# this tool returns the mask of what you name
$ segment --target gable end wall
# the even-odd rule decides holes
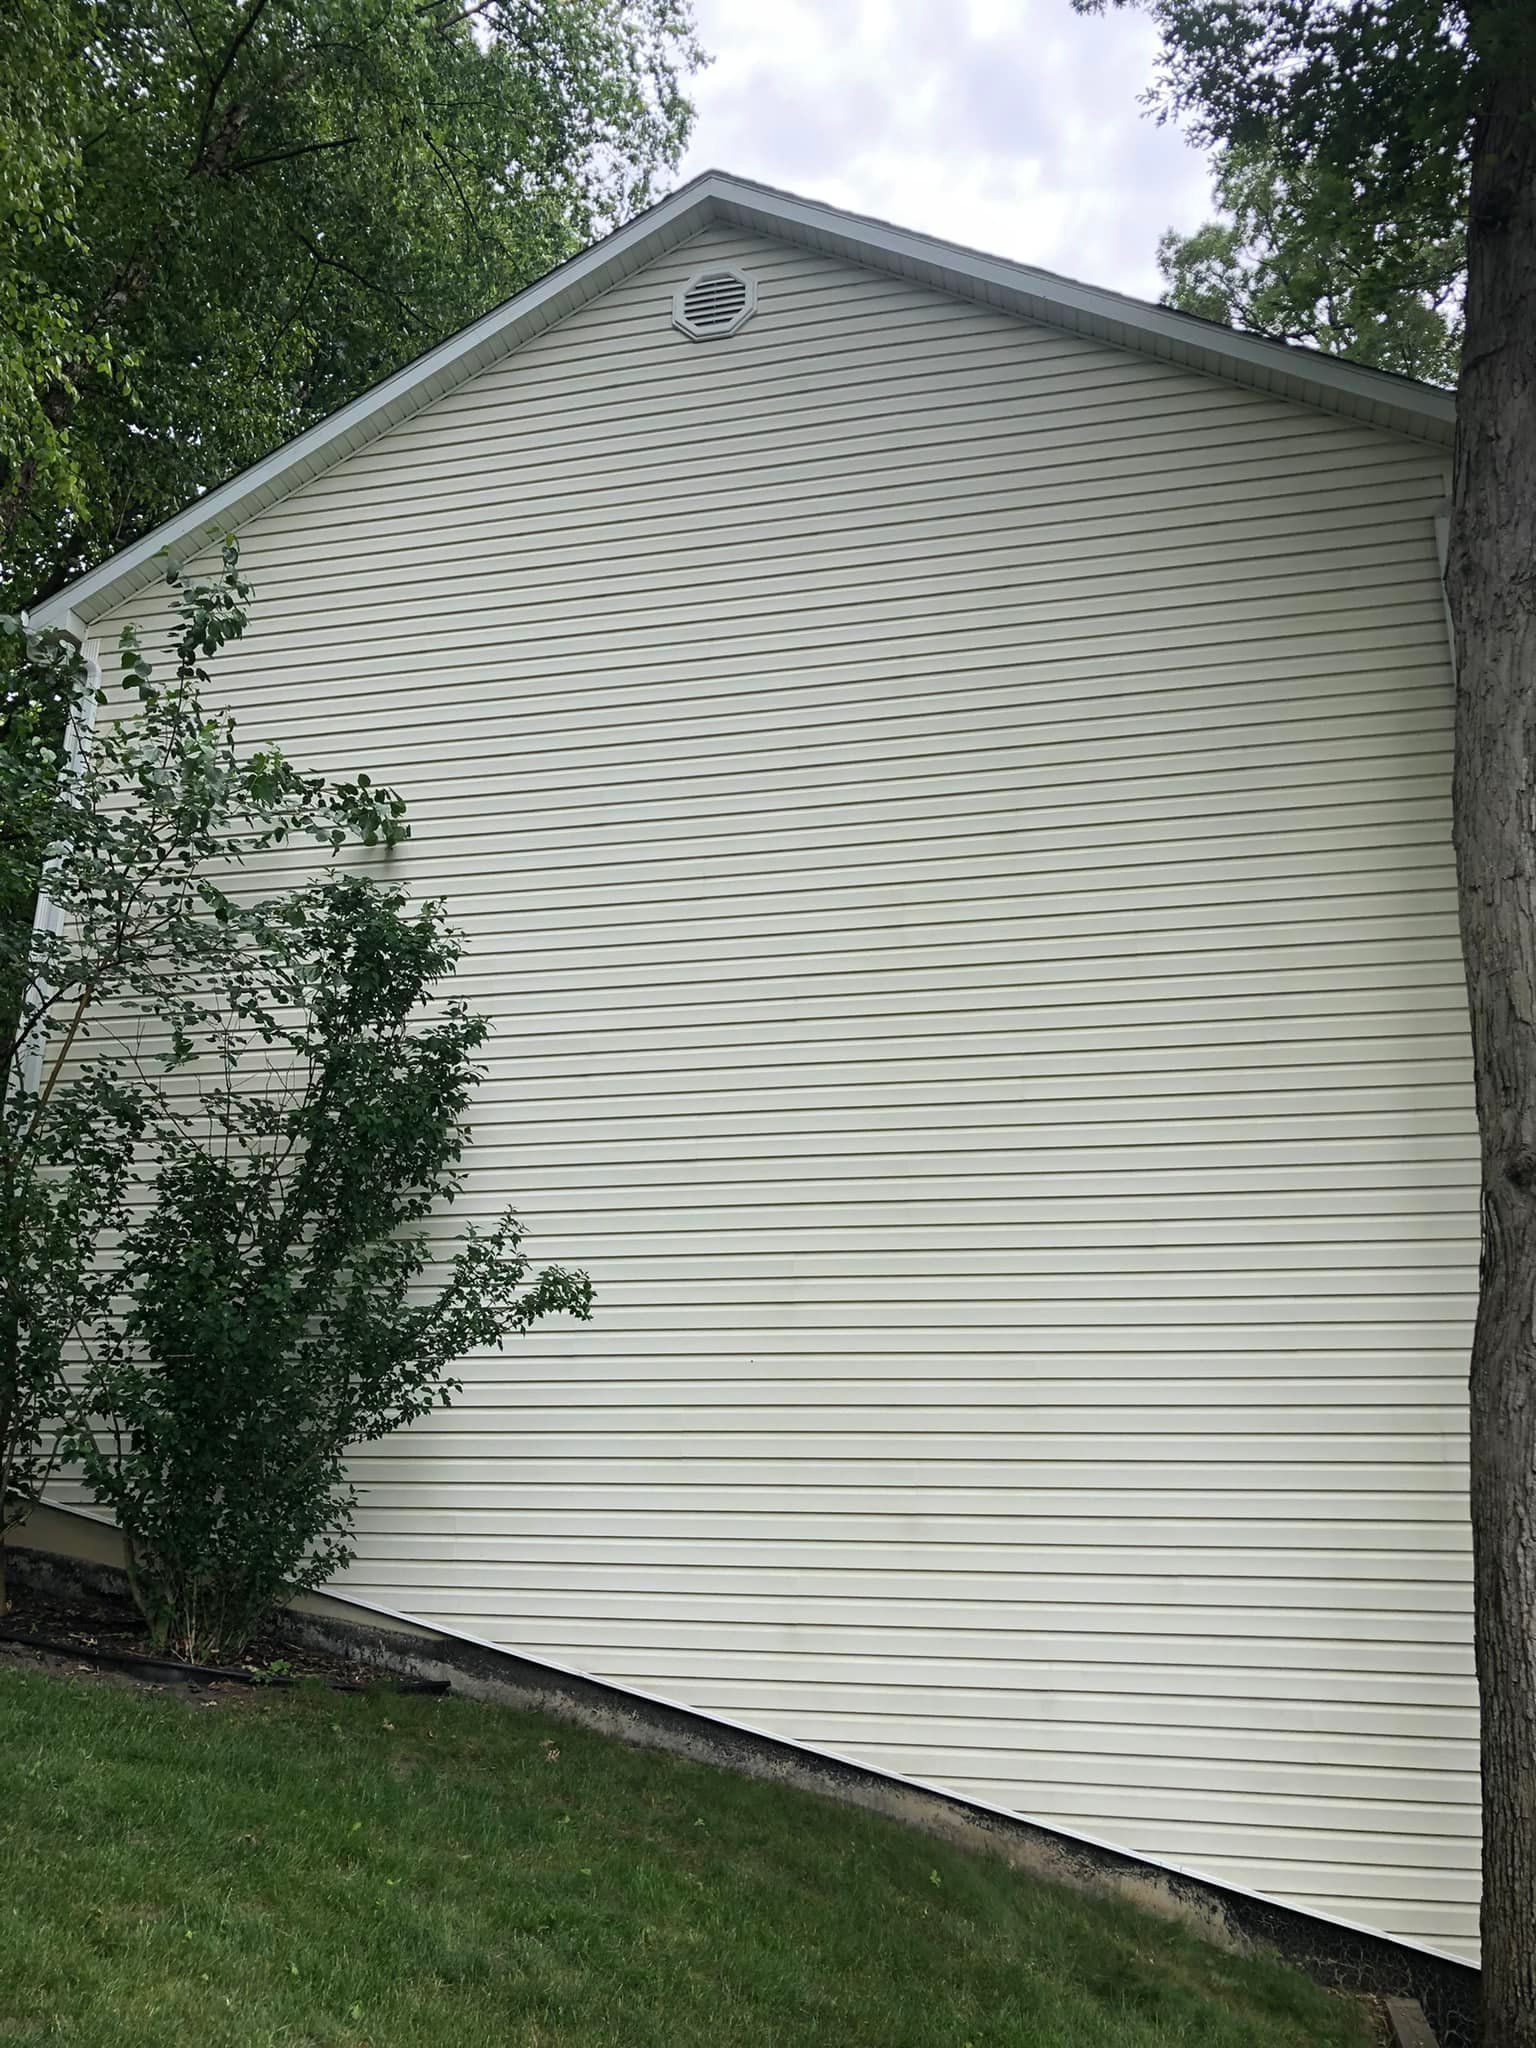
[[[1465,1516],[1464,1369],[1476,1280],[1475,1145],[1448,825],[1451,700],[1433,528],[1444,458],[1425,446],[789,247],[712,228],[255,519],[241,537],[258,600],[252,633],[216,670],[246,730],[338,773],[362,768],[407,790],[417,835],[395,868],[449,903],[472,939],[465,988],[496,1020],[466,1211],[517,1203],[535,1255],[584,1262],[598,1283],[598,1320],[469,1363],[453,1410],[361,1455],[360,1596],[915,1775],[1319,1910],[1469,1953],[1476,1933],[1476,1754]],[[704,261],[737,261],[758,279],[759,311],[732,341],[696,345],[671,326],[671,292]],[[146,593],[101,629],[132,615],[157,636],[162,600]]]

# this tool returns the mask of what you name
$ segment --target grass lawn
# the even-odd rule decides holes
[[[349,2048],[946,2048],[1356,2048],[1377,2038],[1361,2008],[1278,1966],[1231,1959],[1176,1927],[1044,1885],[872,1817],[803,1794],[639,1751],[548,1721],[468,1702],[296,1692],[214,1705],[5,1669],[0,1689],[0,2043],[69,2040],[99,2048],[312,2044]]]

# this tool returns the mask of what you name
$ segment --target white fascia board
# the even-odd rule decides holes
[[[981,298],[1036,319],[1090,333],[1165,358],[1194,364],[1270,388],[1309,387],[1313,402],[1365,413],[1398,412],[1405,430],[1448,443],[1455,422],[1453,393],[1300,346],[1248,333],[932,237],[719,174],[709,174],[709,185],[723,215],[741,226],[783,235],[787,229],[829,253],[891,269],[941,289]]]
[[[612,284],[713,222],[722,221],[910,278],[916,282],[1432,442],[1449,444],[1454,422],[1453,394],[1298,347],[1258,337],[711,170],[198,501],[36,608],[31,622],[38,627],[60,626],[72,612],[85,625],[154,579],[158,558],[169,552],[194,553],[590,300]]]
[[[196,551],[224,534],[571,311],[661,251],[698,231],[713,216],[701,182],[696,180],[427,353],[169,519],[38,606],[28,620],[35,630],[63,625],[70,616],[86,624],[154,578],[159,558],[167,553]]]

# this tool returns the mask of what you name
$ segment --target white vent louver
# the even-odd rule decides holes
[[[756,308],[756,287],[754,279],[733,268],[711,268],[697,272],[673,295],[673,324],[696,341],[723,338],[738,331]]]

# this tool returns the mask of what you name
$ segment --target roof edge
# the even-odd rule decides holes
[[[553,323],[628,270],[638,267],[637,250],[649,255],[687,238],[715,217],[706,173],[396,371],[375,386],[159,524],[141,538],[54,593],[29,615],[35,628],[58,625],[70,612],[86,625],[148,581],[157,558],[179,547],[195,550],[290,491],[506,351],[505,347]]]
[[[159,557],[175,550],[195,552],[562,318],[644,263],[716,221],[779,236],[946,291],[1435,444],[1450,445],[1456,412],[1453,393],[1299,346],[1257,336],[710,169],[205,496],[45,600],[31,615],[35,627],[87,626],[152,580]]]
[[[1394,372],[1380,370],[1301,345],[1243,330],[953,242],[717,171],[704,176],[718,191],[721,214],[735,222],[782,234],[786,226],[843,240],[867,262],[871,252],[925,270],[950,270],[959,286],[987,286],[1005,296],[1033,297],[1046,309],[1031,316],[1060,326],[1063,314],[1074,314],[1103,328],[1120,327],[1133,347],[1154,339],[1175,350],[1205,353],[1229,374],[1245,366],[1300,379],[1325,392],[1399,410],[1429,429],[1424,438],[1448,440],[1455,416],[1455,393]]]

